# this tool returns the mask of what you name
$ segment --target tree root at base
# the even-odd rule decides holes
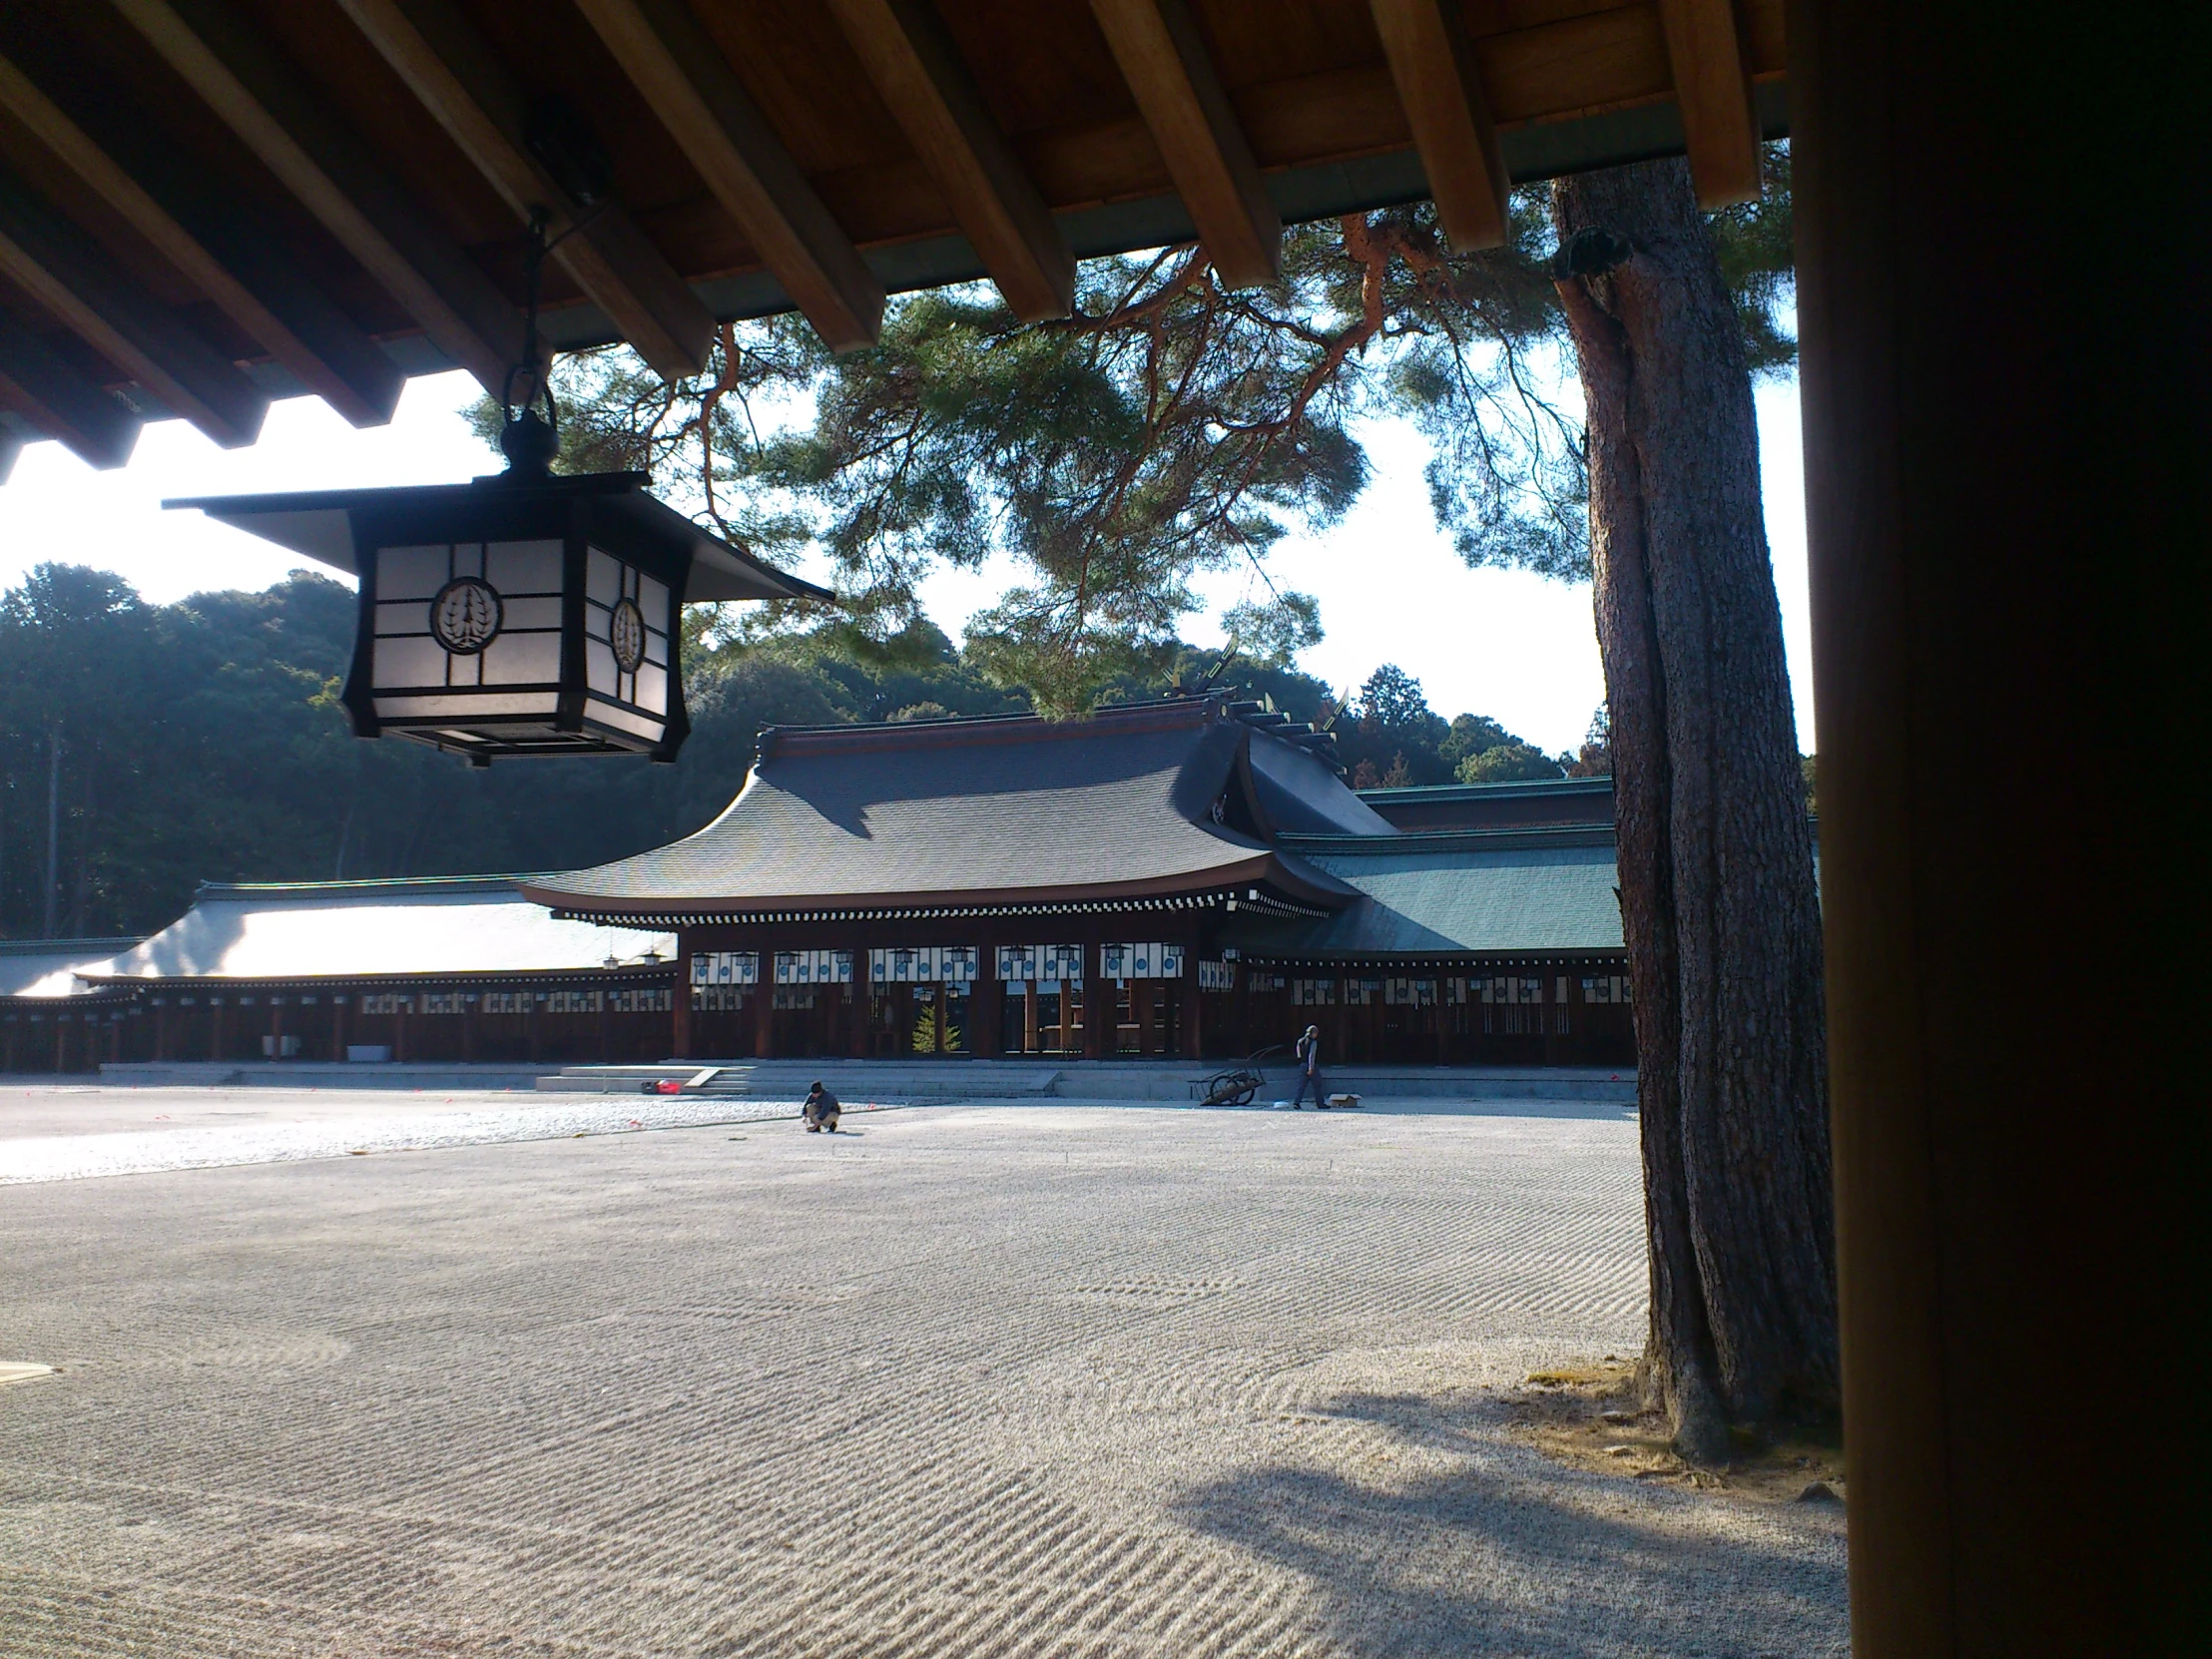
[[[1647,1405],[1636,1361],[1609,1356],[1592,1364],[1534,1373],[1506,1395],[1507,1421],[1515,1438],[1572,1467],[1766,1503],[1800,1502],[1841,1504],[1846,1494],[1845,1462],[1840,1437],[1833,1432],[1789,1426],[1763,1432],[1742,1428],[1727,1429],[1728,1459],[1694,1463],[1678,1453],[1664,1411]]]

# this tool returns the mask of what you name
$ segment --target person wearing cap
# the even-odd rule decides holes
[[[811,1091],[804,1104],[803,1112],[808,1132],[836,1132],[840,1111],[839,1103],[834,1095],[828,1091],[823,1082],[817,1079],[812,1085]]]
[[[1299,1086],[1293,1101],[1294,1109],[1303,1109],[1307,1089],[1312,1087],[1316,1109],[1326,1109],[1327,1100],[1322,1075],[1319,1069],[1320,1033],[1318,1025],[1310,1025],[1296,1043],[1296,1055],[1300,1068]]]

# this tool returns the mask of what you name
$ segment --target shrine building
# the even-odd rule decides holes
[[[1413,1063],[1633,1063],[1608,791],[1580,790],[1581,822],[1404,830],[1342,782],[1331,737],[1218,696],[1125,706],[1062,724],[1027,716],[768,731],[745,789],[716,822],[681,841],[595,868],[524,881],[523,891],[563,919],[675,934],[686,990],[671,1012],[673,1055],[683,1058],[957,1055],[1233,1057],[1290,1041],[1316,1023],[1339,1061]]]
[[[1611,791],[1605,779],[1356,793],[1342,781],[1330,736],[1215,696],[1113,708],[1072,723],[1018,717],[767,731],[747,787],[715,823],[676,843],[572,874],[204,885],[186,915],[146,940],[49,941],[0,961],[0,1071],[85,1070],[105,1062],[380,1061],[539,1065],[790,1057],[1243,1057],[1320,1025],[1333,1063],[1632,1065],[1632,1031],[1614,864]]]

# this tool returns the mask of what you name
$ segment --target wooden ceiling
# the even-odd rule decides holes
[[[1457,247],[1494,243],[1508,184],[1685,150],[1708,206],[1756,194],[1759,139],[1784,130],[1781,0],[8,0],[0,9],[0,477],[22,440],[53,436],[98,467],[124,463],[143,419],[180,415],[226,446],[254,442],[270,397],[313,391],[357,426],[388,420],[405,375],[461,365],[494,389],[520,350],[527,221],[542,210],[561,241],[545,271],[546,335],[559,348],[626,338],[664,375],[697,371],[717,321],[796,308],[839,349],[874,338],[886,292],[987,276],[1025,318],[1065,312],[1077,259],[1198,238],[1233,284],[1266,283],[1277,268],[1281,225],[1433,196]]]

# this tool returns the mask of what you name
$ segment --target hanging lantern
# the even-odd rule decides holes
[[[648,493],[646,472],[554,475],[558,414],[542,370],[537,328],[539,277],[549,245],[541,213],[531,219],[523,360],[508,374],[501,445],[509,470],[465,484],[169,500],[164,507],[191,508],[358,577],[359,621],[343,702],[359,737],[393,734],[466,755],[478,766],[505,756],[642,753],[671,762],[690,731],[682,696],[680,607],[687,602],[833,597],[711,535]]]
[[[343,701],[358,736],[401,735],[487,763],[494,757],[638,752],[671,761],[689,731],[682,694],[680,606],[690,602],[830,596],[709,534],[645,491],[649,475],[637,472],[560,476],[514,471],[465,484],[173,500],[359,578],[359,624]]]

